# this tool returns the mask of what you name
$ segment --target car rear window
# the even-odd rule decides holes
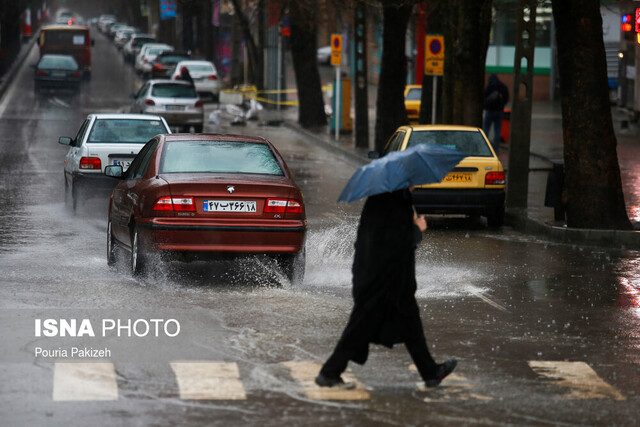
[[[44,69],[71,70],[78,70],[78,65],[74,58],[70,56],[52,56],[46,55],[41,58],[37,68]]]
[[[248,174],[285,175],[274,154],[268,145],[260,143],[252,143],[233,141],[209,141],[171,141],[167,143],[164,151],[160,169],[162,173],[229,173]]]
[[[166,83],[168,84],[157,84],[153,86],[152,91],[152,96],[156,97],[183,98],[197,98],[196,92],[194,87],[190,85],[174,84]]]
[[[187,65],[187,69],[188,68],[190,72],[207,73],[213,73],[214,71],[213,66],[208,64],[191,64]]]
[[[97,119],[94,124],[87,140],[88,143],[146,143],[156,135],[168,132],[163,124],[160,120],[119,119]]]
[[[188,59],[188,56],[178,55],[165,55],[163,56],[162,56],[157,59],[159,63],[166,64],[176,64],[176,63],[185,59]]]
[[[77,45],[81,46],[85,45],[86,38],[85,37],[85,30],[68,30],[44,30],[44,44],[53,46],[58,45],[66,46],[67,45]]]
[[[407,148],[420,144],[430,144],[442,146],[460,151],[468,156],[487,157],[492,157],[493,155],[485,140],[479,132],[475,131],[458,131],[446,130],[438,131],[430,130],[428,131],[415,131],[411,133],[407,144]]]

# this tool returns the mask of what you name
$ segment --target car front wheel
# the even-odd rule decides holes
[[[135,276],[138,276],[144,273],[146,266],[146,261],[141,245],[137,228],[134,224],[131,239],[131,255],[130,262],[132,274]]]

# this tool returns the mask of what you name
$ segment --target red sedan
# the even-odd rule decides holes
[[[144,271],[147,266],[148,254],[155,252],[190,256],[213,255],[265,254],[274,256],[292,283],[301,283],[304,272],[304,248],[306,224],[303,196],[284,161],[273,145],[264,138],[229,135],[207,134],[162,134],[155,137],[144,146],[124,174],[120,166],[108,166],[104,174],[121,180],[114,189],[109,208],[107,239],[107,258],[109,266],[115,263],[115,246],[123,248],[129,252],[132,272],[137,275]]]

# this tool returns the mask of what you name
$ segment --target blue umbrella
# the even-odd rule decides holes
[[[359,168],[351,178],[340,195],[338,201],[347,203],[372,195],[390,192],[414,186],[440,182],[466,155],[456,150],[430,144],[420,144],[402,151],[394,151]]]

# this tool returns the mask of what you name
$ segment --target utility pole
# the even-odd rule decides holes
[[[368,88],[367,51],[366,8],[362,1],[360,0],[356,2],[354,23],[355,27],[355,78],[356,82],[355,91],[355,147],[369,148],[369,125]]]
[[[519,0],[517,27],[517,36],[514,69],[514,83],[512,95],[513,100],[512,104],[510,138],[506,203],[508,208],[518,210],[527,208],[528,192],[530,146],[532,101],[536,14],[537,0]]]

